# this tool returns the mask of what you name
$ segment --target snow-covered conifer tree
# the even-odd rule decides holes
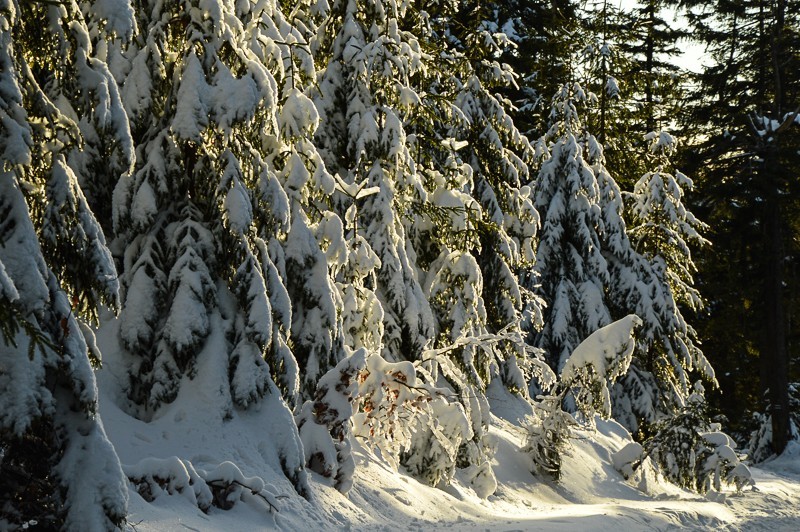
[[[545,213],[535,270],[541,280],[539,293],[548,304],[544,329],[535,336],[535,343],[549,353],[554,368],[568,356],[577,341],[612,319],[632,313],[641,317],[644,325],[637,331],[637,349],[629,371],[613,388],[614,415],[634,433],[681,407],[690,392],[691,371],[696,370],[713,381],[713,369],[696,346],[693,331],[686,323],[678,306],[682,303],[693,307],[699,303],[699,296],[691,286],[691,259],[687,242],[693,239],[703,241],[697,231],[699,224],[682,205],[680,184],[666,171],[668,147],[660,145],[672,138],[667,134],[649,136],[658,169],[643,176],[633,193],[633,229],[628,228],[623,217],[623,194],[606,168],[603,148],[589,132],[581,132],[571,90],[584,101],[590,99],[578,89],[567,88],[555,102],[555,116],[560,116],[544,140],[551,142],[550,157],[543,163],[536,184],[537,206]],[[673,264],[669,268],[664,257]]]
[[[692,191],[693,181],[676,169],[671,174],[669,157],[674,154],[677,144],[676,139],[666,131],[648,133],[644,139],[649,142],[651,171],[644,174],[636,184],[632,196],[632,220],[630,235],[640,252],[651,260],[662,262],[664,280],[674,294],[676,301],[695,311],[703,305],[698,291],[693,285],[693,274],[696,269],[691,254],[691,245],[704,245],[709,243],[700,233],[707,226],[691,213],[683,203],[685,191]]]
[[[413,86],[414,79],[423,73],[427,59],[416,36],[403,28],[413,7],[390,0],[374,3],[355,0],[341,0],[332,3],[330,10],[322,22],[314,45],[318,53],[316,59],[321,70],[315,101],[320,113],[320,126],[315,140],[328,167],[336,176],[336,190],[332,207],[344,218],[346,226],[325,223],[329,228],[326,246],[330,249],[336,239],[344,235],[344,260],[336,259],[332,273],[336,280],[347,348],[367,352],[370,363],[420,359],[434,334],[434,321],[426,295],[422,289],[416,254],[408,230],[415,209],[428,198],[411,152],[414,138],[407,135],[406,118],[419,108],[421,100]],[[391,434],[372,435],[376,438],[392,438]],[[368,404],[359,398],[361,408],[369,408]]]
[[[341,293],[343,325],[346,345],[353,350],[364,347],[370,354],[380,354],[383,349],[383,308],[374,291],[376,273],[381,262],[366,240],[358,232],[356,204],[349,207],[345,217],[349,227],[346,237],[348,245],[347,263],[339,270],[337,277],[337,287]],[[357,200],[359,195],[365,192],[361,188],[352,199]]]
[[[99,302],[116,306],[118,286],[115,268],[102,231],[80,187],[90,168],[105,163],[97,154],[87,150],[83,165],[69,166],[69,154],[87,142],[83,125],[90,124],[121,149],[118,169],[125,171],[132,165],[131,138],[115,83],[106,63],[93,52],[88,23],[78,3],[20,3],[13,1],[0,6],[0,233],[0,464],[0,524],[24,528],[33,524],[48,530],[112,530],[124,524],[128,496],[124,475],[97,413],[97,390],[90,361],[101,362],[91,330],[82,320],[93,318]],[[104,31],[94,34],[103,40],[113,34],[126,39],[134,30],[132,11],[127,3],[96,2],[93,12]]]
[[[689,305],[698,304],[699,297],[683,274],[691,271],[692,265],[678,261],[680,273],[668,274],[661,253],[669,253],[671,262],[676,263],[676,254],[687,259],[685,241],[700,237],[696,230],[697,223],[680,203],[680,185],[669,175],[669,185],[661,185],[666,163],[664,151],[655,145],[654,157],[659,159],[659,171],[644,175],[634,192],[634,229],[628,229],[623,217],[623,194],[606,168],[603,148],[590,133],[582,132],[573,99],[591,100],[577,88],[566,88],[554,102],[557,119],[545,141],[561,134],[550,147],[550,158],[543,163],[536,183],[537,205],[545,214],[534,271],[541,277],[539,293],[548,304],[544,329],[535,336],[535,343],[549,353],[554,368],[568,356],[577,341],[612,319],[632,313],[641,317],[643,324],[637,333],[638,345],[630,370],[613,388],[614,415],[633,432],[682,406],[689,393],[690,371],[696,370],[713,380],[713,370],[694,343],[692,329],[684,322],[674,290],[681,290]],[[679,221],[675,221],[678,212],[684,213]],[[654,233],[652,241],[647,237],[648,231]]]
[[[516,76],[508,65],[499,63],[497,59],[505,49],[512,47],[508,38],[491,20],[491,14],[485,6],[466,4],[462,7],[481,16],[471,22],[475,28],[465,34],[456,45],[468,61],[469,70],[464,72],[455,103],[463,114],[463,129],[453,128],[452,134],[467,144],[459,153],[472,170],[472,196],[481,204],[483,223],[480,232],[480,246],[476,257],[484,282],[483,296],[487,312],[486,324],[489,332],[518,331],[522,320],[523,299],[517,280],[517,273],[521,267],[532,264],[535,254],[535,239],[540,217],[534,206],[530,188],[524,185],[530,179],[528,165],[534,158],[534,151],[527,138],[520,133],[508,114],[514,106],[497,92],[516,85]],[[496,346],[500,376],[508,388],[525,394],[527,386],[518,362],[527,356],[517,343],[501,343]],[[541,308],[536,298],[526,298],[528,314],[525,319],[534,323],[541,321]]]
[[[304,399],[314,399],[317,381],[346,356],[341,321],[338,310],[340,296],[332,280],[335,270],[348,260],[342,221],[328,206],[336,184],[312,140],[321,118],[308,94],[316,81],[315,65],[308,40],[314,37],[313,22],[325,12],[320,7],[301,4],[294,13],[307,22],[295,28],[285,23],[279,26],[282,37],[280,46],[284,59],[282,87],[282,105],[278,120],[281,146],[274,161],[278,179],[287,194],[291,222],[284,247],[286,277],[292,308],[291,346],[301,368],[301,391]]]
[[[296,274],[298,257],[290,240],[285,252],[282,246],[296,226],[295,240],[302,250],[309,229],[290,203],[312,175],[316,184],[329,180],[320,159],[297,163],[315,124],[313,104],[297,89],[294,48],[287,45],[296,33],[275,3],[246,3],[212,2],[199,9],[191,4],[166,4],[144,0],[136,3],[140,34],[129,48],[116,54],[124,104],[130,117],[137,150],[136,171],[120,180],[114,192],[114,227],[123,256],[123,285],[125,296],[120,322],[120,342],[127,354],[129,381],[127,391],[136,414],[148,420],[163,404],[175,400],[185,377],[193,378],[202,367],[216,366],[221,394],[218,415],[228,417],[269,395],[285,410],[286,440],[277,443],[284,470],[300,493],[307,493],[298,433],[281,395],[290,402],[298,400],[300,372],[291,347],[302,353],[302,341],[289,337],[295,331],[287,277]],[[208,337],[225,338],[226,351],[206,349]]]
[[[683,190],[691,188],[692,182],[679,171],[670,172],[669,157],[677,146],[674,137],[666,132],[647,134],[646,139],[650,144],[649,163],[655,167],[640,178],[630,196],[632,224],[629,233],[638,251],[638,278],[628,293],[638,292],[639,299],[636,311],[644,321],[640,332],[638,350],[629,374],[621,380],[616,391],[615,416],[633,432],[639,431],[640,423],[653,423],[663,416],[672,414],[682,407],[690,394],[694,370],[714,384],[714,370],[699,348],[695,331],[685,320],[681,308],[696,310],[703,304],[699,294],[692,284],[694,267],[691,256],[690,244],[701,245],[708,242],[698,232],[705,227],[683,204]]]
[[[426,193],[416,169],[405,127],[404,115],[419,105],[420,97],[412,86],[413,78],[424,69],[427,59],[417,38],[402,27],[403,18],[411,7],[391,0],[374,3],[354,0],[341,0],[332,3],[330,13],[322,27],[323,37],[318,43],[322,70],[316,102],[321,114],[321,125],[317,135],[317,142],[330,170],[338,175],[346,187],[368,186],[374,191],[362,199],[354,198],[344,205],[356,201],[359,232],[380,261],[377,271],[375,292],[383,308],[384,334],[383,346],[384,356],[389,360],[417,359],[433,335],[433,319],[415,265],[416,254],[410,243],[401,216],[407,216],[414,205],[426,199]]]
[[[611,315],[606,302],[605,287],[609,285],[610,278],[601,237],[604,227],[601,189],[587,153],[587,143],[590,139],[584,132],[577,108],[592,98],[578,84],[564,86],[554,98],[551,116],[552,125],[548,133],[539,143],[548,144],[549,156],[542,164],[534,184],[534,200],[542,218],[542,223],[533,274],[528,280],[529,287],[547,303],[542,330],[537,333],[531,328],[532,342],[544,350],[549,363],[558,372],[580,342],[593,332],[611,321]]]

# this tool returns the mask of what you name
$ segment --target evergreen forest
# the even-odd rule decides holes
[[[143,424],[156,423],[172,407],[202,400],[222,422],[261,419],[270,456],[297,494],[311,501],[310,475],[320,475],[345,494],[355,483],[354,441],[429,486],[447,486],[457,473],[484,499],[497,491],[491,438],[492,394],[505,393],[533,406],[525,446],[533,475],[558,480],[574,434],[610,417],[627,430],[635,442],[618,469],[630,475],[647,459],[671,482],[697,493],[750,482],[747,466],[781,454],[800,434],[800,1],[796,0],[499,0],[0,0],[0,527],[84,531],[125,529],[129,491],[152,497],[159,490],[187,491],[201,510],[230,507],[243,488],[271,497],[232,465],[206,471],[186,458],[124,466],[103,425],[102,401]]]

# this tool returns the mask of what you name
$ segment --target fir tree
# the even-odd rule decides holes
[[[535,239],[540,217],[533,205],[530,188],[523,185],[529,181],[529,163],[534,159],[534,151],[528,140],[517,128],[509,113],[512,106],[498,92],[516,83],[516,76],[509,65],[498,62],[497,58],[508,45],[506,34],[500,33],[490,20],[491,13],[479,6],[465,3],[462,10],[473,11],[462,24],[454,24],[450,31],[455,38],[452,62],[460,66],[458,79],[451,80],[456,90],[455,103],[462,115],[447,132],[462,143],[457,155],[467,166],[461,170],[466,173],[457,184],[474,198],[476,205],[465,205],[473,214],[477,242],[465,242],[465,248],[473,254],[482,278],[483,290],[480,294],[486,309],[483,322],[488,333],[519,332],[522,320],[523,300],[516,273],[524,266],[530,265],[534,257]],[[518,345],[500,343],[495,346],[493,359],[486,364],[496,368],[493,373],[482,370],[481,386],[499,376],[510,389],[522,392],[527,388],[524,377],[519,369],[527,355]],[[531,300],[527,320],[535,322],[541,319],[537,300]]]
[[[688,40],[689,32],[685,29],[678,28],[674,20],[670,24],[668,8],[675,2],[662,0],[641,0],[633,9],[622,13],[622,22],[631,29],[619,43],[619,47],[629,58],[631,69],[630,75],[624,77],[625,92],[630,93],[627,100],[633,103],[632,113],[635,118],[630,125],[629,137],[641,135],[671,127],[680,107],[684,89],[680,86],[686,75],[674,64],[674,59],[681,54],[680,43]],[[630,140],[642,141],[634,138]]]
[[[325,36],[319,44],[323,68],[316,100],[322,119],[317,142],[329,167],[348,187],[364,185],[375,191],[359,202],[357,213],[364,240],[380,261],[376,277],[376,292],[384,313],[384,356],[390,360],[417,359],[433,334],[432,317],[414,266],[415,254],[398,213],[409,210],[413,202],[424,199],[425,190],[417,173],[407,140],[402,116],[421,101],[410,84],[415,74],[424,67],[425,57],[416,38],[401,26],[407,8],[392,2],[365,5],[351,0],[335,2],[323,27]]]
[[[611,318],[603,289],[610,281],[607,261],[602,252],[603,248],[600,233],[603,227],[603,212],[600,187],[596,176],[585,155],[587,137],[582,137],[582,127],[576,106],[586,101],[588,96],[578,84],[565,86],[554,98],[552,114],[553,124],[548,134],[541,142],[548,143],[550,156],[542,164],[535,182],[534,192],[535,206],[542,214],[542,224],[533,275],[528,279],[529,287],[548,303],[541,331],[529,330],[533,344],[545,351],[548,362],[558,372],[578,344],[595,330],[610,323]]]
[[[297,146],[314,125],[312,104],[294,85],[293,56],[274,43],[288,41],[296,33],[275,4],[244,4],[214,3],[214,9],[199,10],[189,5],[142,2],[137,4],[141,34],[119,57],[123,99],[131,120],[138,157],[134,173],[119,180],[114,193],[114,226],[123,255],[123,284],[125,295],[119,335],[129,363],[127,391],[135,414],[147,420],[179,395],[184,377],[194,378],[205,363],[228,369],[219,376],[221,394],[218,415],[226,418],[271,394],[297,401],[300,377],[289,334],[294,318],[290,304],[291,287],[286,281],[294,256],[286,256],[281,247],[292,225],[302,224],[302,216],[292,216],[290,196],[305,184],[306,166],[295,165]],[[296,453],[300,439],[287,409],[285,440],[278,443],[282,466],[301,494],[308,495],[302,458]],[[207,348],[209,336],[225,337],[225,352]],[[180,28],[162,22],[163,17],[180,22]],[[324,179],[324,168],[319,160],[317,175]]]
[[[740,462],[734,451],[735,444],[726,434],[719,432],[719,425],[710,422],[707,405],[703,397],[703,391],[699,388],[698,393],[690,395],[685,406],[672,416],[662,421],[657,425],[655,434],[645,442],[644,448],[646,455],[651,457],[658,465],[666,478],[677,485],[704,493],[712,489],[720,491],[722,483],[732,484],[739,490],[752,483],[751,474],[748,468]]]
[[[78,3],[51,4],[6,2],[0,10],[0,121],[0,242],[0,331],[0,411],[0,516],[7,525],[25,527],[33,523],[47,529],[113,530],[123,525],[126,516],[127,489],[118,458],[106,436],[97,412],[98,395],[91,364],[101,363],[91,330],[83,321],[94,317],[98,304],[118,305],[116,271],[100,226],[85,197],[80,181],[90,177],[86,168],[103,164],[93,152],[85,154],[84,165],[68,166],[68,155],[86,142],[82,125],[91,124],[107,141],[128,147],[120,154],[119,168],[126,171],[132,163],[131,140],[115,82],[106,64],[93,53],[88,23]],[[96,3],[94,22],[105,28],[102,39],[115,35],[127,39],[135,29],[129,4]]]
[[[692,260],[690,244],[700,245],[709,243],[698,232],[706,226],[696,219],[683,203],[684,188],[690,190],[693,183],[680,172],[670,173],[669,156],[674,153],[676,141],[668,132],[648,134],[651,149],[650,163],[654,166],[653,170],[644,174],[637,183],[631,196],[632,225],[629,233],[639,252],[647,303],[641,314],[644,321],[637,356],[629,374],[620,383],[624,396],[615,403],[615,415],[633,432],[647,428],[639,422],[651,423],[682,408],[691,393],[692,372],[697,372],[716,385],[714,370],[700,349],[696,332],[685,320],[682,309],[697,310],[703,305],[698,291],[693,285],[694,264]]]
[[[347,307],[346,320],[354,316],[349,309],[365,309],[357,318],[362,324],[383,316],[382,355],[389,360],[425,360],[418,370],[431,385],[441,376],[455,392],[471,425],[470,437],[456,445],[459,465],[483,468],[476,476],[492,476],[481,443],[488,427],[484,390],[491,380],[502,376],[516,391],[526,390],[521,367],[527,363],[525,350],[510,339],[519,338],[522,298],[513,270],[526,258],[533,258],[532,242],[537,219],[527,190],[520,186],[528,167],[512,149],[531,150],[505,111],[506,103],[492,93],[492,87],[513,81],[513,74],[490,57],[499,49],[497,43],[469,57],[470,46],[492,38],[490,29],[480,26],[463,33],[450,6],[437,6],[433,13],[420,13],[411,6],[343,4],[334,4],[319,41],[324,69],[316,101],[322,118],[316,141],[337,180],[334,208],[346,213],[348,246],[364,258],[363,267],[350,263],[335,272],[339,280],[349,277],[359,284],[375,276],[373,283],[355,293],[339,282]],[[403,456],[404,463],[418,462],[432,450],[426,437],[415,438]],[[503,334],[503,341],[484,344],[468,340],[484,337]],[[433,417],[418,416],[422,435]],[[449,479],[456,464],[455,460],[442,473]],[[355,277],[352,268],[370,268]],[[492,299],[489,315],[483,297]],[[485,221],[483,201],[492,219]],[[428,356],[430,346],[441,355]],[[364,337],[352,324],[348,330]],[[493,284],[484,288],[484,276]]]
[[[694,34],[704,43],[714,63],[700,74],[688,117],[703,140],[691,148],[689,160],[697,162],[695,173],[708,211],[705,217],[717,231],[712,240],[723,253],[708,250],[698,263],[713,317],[705,324],[708,352],[719,353],[720,365],[739,368],[751,368],[753,353],[760,353],[760,392],[752,388],[752,371],[743,370],[748,382],[723,382],[724,387],[737,387],[737,397],[747,397],[745,404],[760,401],[761,391],[770,390],[775,453],[783,450],[789,437],[788,391],[789,365],[786,300],[788,288],[796,283],[787,273],[796,253],[793,213],[797,207],[796,175],[798,166],[798,68],[797,52],[800,42],[797,31],[790,21],[797,18],[800,4],[791,0],[770,2],[740,1],[710,6],[695,2],[685,2]],[[727,397],[722,406],[730,414],[744,408]],[[763,311],[750,306],[752,300],[764,301]],[[740,321],[745,326],[732,329],[728,324]]]

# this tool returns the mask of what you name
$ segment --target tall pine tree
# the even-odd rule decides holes
[[[726,358],[720,362],[751,375],[752,355],[759,356],[761,391],[754,390],[748,383],[723,383],[728,387],[734,386],[756,400],[760,392],[768,389],[774,452],[781,453],[789,436],[788,391],[789,357],[786,301],[788,284],[796,281],[786,275],[793,263],[793,243],[796,230],[791,214],[797,206],[798,126],[800,63],[797,58],[800,37],[792,23],[800,11],[800,3],[791,0],[757,1],[744,0],[711,6],[694,2],[685,2],[694,32],[705,45],[714,63],[701,74],[690,117],[704,139],[691,148],[693,160],[697,161],[702,194],[708,209],[707,219],[716,229],[715,242],[725,253],[708,252],[700,260],[700,272],[713,314],[706,326],[709,350]],[[747,315],[746,325],[730,335],[718,333],[722,324],[734,322]],[[726,412],[740,411],[743,406],[732,408],[723,402]],[[763,307],[753,306],[752,301],[763,301]],[[729,261],[737,260],[735,268]]]

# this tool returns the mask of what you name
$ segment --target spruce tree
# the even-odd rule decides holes
[[[345,206],[357,201],[357,223],[365,242],[379,259],[375,290],[384,312],[384,357],[391,360],[417,359],[433,334],[433,322],[429,306],[420,286],[419,275],[414,266],[415,253],[398,213],[410,210],[414,203],[424,200],[425,189],[416,170],[402,117],[420,103],[419,96],[411,84],[418,72],[425,67],[426,58],[416,37],[403,27],[405,13],[410,7],[393,2],[366,4],[352,0],[335,2],[323,26],[324,36],[318,44],[323,65],[316,102],[322,117],[317,142],[331,172],[336,173],[347,187],[370,187],[375,192],[362,198],[343,199]]]
[[[660,131],[674,126],[672,122],[679,111],[685,90],[682,85],[686,75],[673,63],[681,52],[681,44],[689,39],[689,31],[678,27],[674,19],[670,21],[669,16],[674,2],[662,0],[640,0],[632,10],[622,12],[622,22],[631,29],[619,43],[620,48],[629,58],[631,72],[625,78],[623,91],[631,93],[629,100],[633,105],[632,113],[635,117],[628,135],[642,137],[652,131]],[[641,147],[647,147],[645,142]]]
[[[563,87],[553,99],[552,116],[553,123],[548,134],[539,142],[548,144],[549,156],[542,164],[534,185],[535,206],[541,212],[542,222],[533,274],[528,278],[529,287],[547,303],[541,332],[529,328],[532,344],[544,350],[551,367],[558,373],[579,343],[595,330],[610,323],[611,317],[604,290],[610,281],[607,261],[603,254],[603,247],[600,233],[603,227],[603,210],[600,186],[586,154],[587,141],[594,139],[584,136],[577,105],[585,104],[589,95],[577,84],[571,84]]]
[[[463,170],[469,180],[460,186],[475,199],[475,229],[478,239],[473,243],[466,243],[474,258],[482,278],[483,290],[481,294],[486,311],[484,320],[486,332],[496,334],[502,331],[519,334],[523,315],[523,297],[517,279],[517,271],[533,262],[539,216],[533,205],[531,189],[524,185],[530,180],[529,165],[534,159],[534,150],[527,138],[517,128],[510,114],[512,106],[499,92],[516,83],[516,75],[509,65],[496,60],[509,45],[506,34],[496,32],[491,19],[492,12],[480,5],[465,2],[462,8],[468,15],[459,15],[449,31],[455,38],[452,52],[459,76],[453,83],[456,90],[455,103],[462,115],[447,132],[462,145],[455,155],[467,165]],[[526,363],[527,353],[520,349],[522,343],[501,342],[494,347],[494,360],[488,360],[488,366],[496,367],[494,372],[482,370],[481,388],[498,376],[511,389],[524,393],[527,387],[520,366]],[[535,322],[540,319],[540,308],[533,299],[526,319]]]
[[[296,225],[302,243],[304,218],[292,210],[291,200],[311,174],[322,180],[329,179],[319,158],[297,164],[299,145],[313,133],[315,110],[297,86],[292,51],[275,43],[290,41],[297,33],[274,3],[250,4],[213,3],[214,9],[197,10],[190,4],[165,4],[145,1],[136,4],[141,33],[126,50],[117,52],[123,100],[131,120],[138,161],[133,173],[121,179],[114,190],[114,227],[121,255],[124,296],[119,335],[128,366],[127,391],[133,413],[147,421],[181,393],[181,383],[208,367],[226,368],[218,374],[221,403],[213,414],[223,419],[235,415],[235,411],[269,399],[277,404],[286,426],[283,439],[276,442],[284,471],[302,495],[307,490],[297,430],[285,402],[296,402],[300,388],[298,363],[291,348],[304,355],[302,338],[290,338],[294,325],[290,298],[292,287],[287,281],[297,257],[281,248]],[[209,348],[208,338],[223,338],[224,350]],[[181,24],[163,24],[164,18]]]
[[[637,294],[636,311],[644,321],[638,335],[637,352],[629,373],[616,385],[615,416],[634,433],[647,434],[650,424],[679,411],[692,393],[692,383],[697,373],[716,386],[714,370],[700,349],[697,334],[684,316],[684,311],[694,312],[702,308],[703,302],[693,283],[694,266],[690,248],[709,243],[699,232],[706,227],[683,205],[684,190],[691,190],[692,182],[678,170],[672,171],[670,157],[675,151],[678,142],[668,132],[650,133],[645,139],[650,145],[650,156],[646,159],[653,169],[639,179],[629,197],[631,226],[628,233],[637,250],[634,269],[638,272],[637,284],[628,288],[629,292]]]
[[[796,175],[798,166],[798,68],[797,52],[800,39],[791,21],[798,16],[800,4],[791,0],[771,2],[739,1],[710,6],[695,2],[685,3],[694,34],[704,43],[714,63],[700,74],[690,116],[703,140],[691,148],[691,160],[696,161],[698,180],[708,211],[705,217],[717,231],[713,238],[722,254],[709,250],[698,263],[713,314],[706,326],[709,352],[719,353],[725,364],[742,369],[752,367],[751,355],[759,352],[761,392],[769,388],[773,428],[773,451],[781,453],[789,436],[788,392],[789,364],[786,299],[791,277],[787,276],[794,254],[792,213],[797,207]],[[757,402],[761,394],[746,383],[722,382],[726,387],[732,385],[752,398],[747,403]],[[731,334],[719,334],[721,324],[747,320]],[[752,300],[764,301],[763,313],[752,308]],[[734,400],[723,399],[726,412],[733,413]]]
[[[509,113],[512,106],[499,92],[515,84],[516,76],[509,65],[497,61],[503,49],[510,45],[507,36],[492,22],[493,9],[473,2],[463,2],[455,12],[439,11],[433,35],[445,37],[446,52],[438,55],[445,60],[440,70],[451,74],[439,77],[428,91],[453,98],[455,112],[443,106],[435,109],[435,134],[447,136],[437,145],[447,148],[437,154],[428,144],[425,169],[430,168],[435,179],[431,198],[434,208],[443,209],[450,221],[427,248],[440,251],[430,267],[426,282],[439,333],[434,345],[439,349],[449,349],[448,356],[457,372],[452,373],[448,363],[441,362],[439,370],[458,394],[472,425],[472,435],[459,449],[459,467],[469,467],[475,487],[495,479],[488,466],[485,439],[488,428],[486,390],[493,381],[501,382],[510,390],[527,398],[526,370],[538,361],[525,346],[521,329],[523,320],[538,322],[541,314],[537,299],[525,300],[517,280],[517,272],[533,260],[535,236],[539,221],[527,183],[534,150],[515,125]],[[447,239],[448,224],[454,232]],[[531,303],[525,314],[524,303]]]
[[[90,168],[103,166],[105,161],[89,149],[80,164],[68,165],[69,155],[95,139],[121,146],[115,168],[126,172],[132,163],[131,140],[116,84],[106,63],[93,52],[90,27],[100,25],[99,38],[129,38],[135,28],[129,4],[94,4],[93,18],[87,19],[76,1],[59,4],[6,2],[0,9],[0,122],[0,243],[0,384],[0,500],[0,521],[11,527],[39,526],[44,529],[114,530],[124,524],[127,508],[127,485],[115,452],[105,434],[98,412],[98,394],[91,366],[101,362],[88,321],[94,318],[99,304],[118,306],[117,274],[101,228],[80,185],[93,177]],[[85,135],[89,126],[94,136]]]

